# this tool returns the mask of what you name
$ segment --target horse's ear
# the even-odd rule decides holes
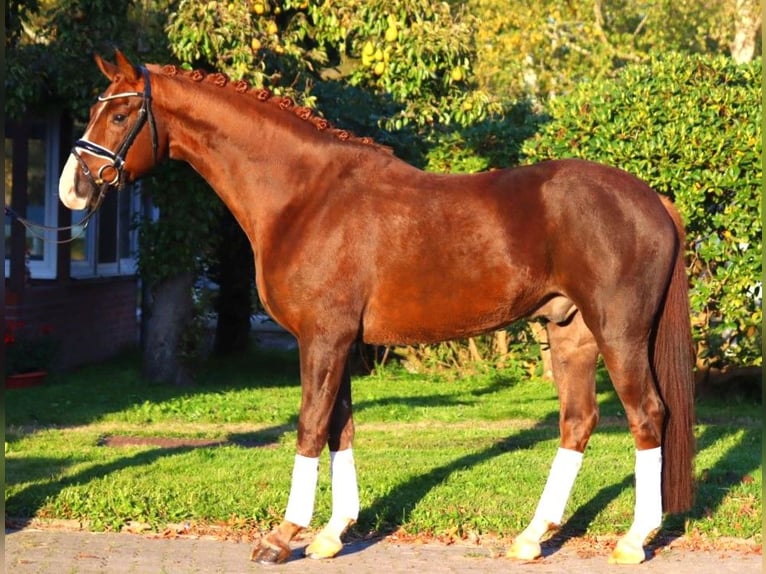
[[[131,81],[136,81],[140,78],[138,71],[121,51],[116,50],[116,65],[106,61],[98,55],[93,56],[98,67],[105,76],[111,81],[119,74]]]
[[[94,59],[100,71],[111,81],[120,72],[119,68],[115,65],[111,63],[106,61],[97,54],[94,55]]]
[[[115,54],[116,58],[116,62],[120,70],[126,78],[131,81],[136,81],[140,78],[140,74],[136,68],[120,50],[116,48]]]

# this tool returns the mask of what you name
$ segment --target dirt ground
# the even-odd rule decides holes
[[[608,564],[608,557],[616,540],[602,538],[588,539],[553,540],[544,545],[544,557],[531,562],[518,562],[505,558],[506,545],[498,540],[451,543],[405,539],[395,536],[347,543],[341,553],[332,560],[315,561],[303,557],[302,551],[309,539],[300,539],[295,542],[291,559],[285,565],[263,566],[250,562],[249,558],[254,542],[250,537],[215,530],[181,535],[171,532],[149,534],[119,533],[93,533],[80,530],[74,523],[21,523],[7,522],[5,534],[5,572],[12,574],[110,574],[114,573],[163,574],[280,572],[310,574],[399,574],[419,572],[431,574],[528,572],[532,573],[609,574],[618,572],[692,574],[746,574],[762,572],[762,547],[751,542],[739,540],[718,540],[711,542],[686,538],[655,542],[648,549],[646,562],[637,566],[617,566]]]

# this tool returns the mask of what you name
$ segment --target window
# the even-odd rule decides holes
[[[57,118],[51,117],[46,120],[31,121],[25,124],[26,129],[11,135],[6,130],[5,145],[5,205],[12,205],[12,196],[14,183],[19,187],[24,187],[24,181],[14,182],[14,161],[20,162],[22,166],[16,166],[16,171],[22,170],[25,163],[24,177],[26,181],[26,219],[42,225],[53,226],[57,225],[57,203],[51,200],[51,191],[57,201],[58,155],[59,125]],[[32,278],[51,279],[56,276],[56,254],[55,233],[51,231],[25,229],[27,266]],[[11,218],[5,215],[5,273],[7,278],[9,272],[10,252]],[[16,193],[22,193],[24,189],[19,189]]]
[[[126,275],[135,274],[136,233],[133,229],[133,222],[140,208],[138,185],[133,185],[119,191],[110,191],[105,197],[102,204],[92,220],[85,229],[77,228],[72,230],[73,239],[71,250],[71,274],[75,277]],[[84,218],[86,211],[73,211],[72,216],[73,225]]]
[[[16,167],[17,173],[25,163],[26,193],[26,219],[47,226],[58,226],[58,183],[61,162],[59,117],[52,116],[44,120],[33,120],[25,123],[23,130],[12,131],[6,128],[5,147],[5,204],[12,205],[12,193],[23,193],[24,181],[13,182],[14,162],[21,162]],[[97,212],[85,227],[76,227],[70,232],[74,240],[70,243],[71,275],[78,278],[135,274],[136,233],[131,226],[140,206],[136,185],[117,192],[110,192]],[[29,273],[32,279],[52,279],[56,278],[57,232],[26,229],[26,247]],[[11,248],[10,244],[11,218],[5,215],[5,237],[6,247],[5,276],[9,275]],[[76,226],[85,216],[84,211],[72,212],[72,224]],[[82,133],[84,126],[77,126],[74,132]]]

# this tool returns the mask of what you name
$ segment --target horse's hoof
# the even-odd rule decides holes
[[[633,565],[642,563],[645,559],[645,554],[642,544],[625,539],[621,539],[609,557],[609,564],[620,564]]]
[[[343,545],[339,538],[331,535],[320,532],[311,543],[305,549],[305,556],[312,559],[325,559],[332,558],[338,554],[341,550]]]
[[[538,558],[542,555],[541,545],[536,541],[519,537],[514,542],[506,554],[507,557],[519,560],[528,561],[534,560]]]
[[[286,562],[290,556],[291,552],[289,548],[285,547],[279,547],[262,541],[258,547],[254,548],[251,554],[251,561],[265,565],[280,564]]]

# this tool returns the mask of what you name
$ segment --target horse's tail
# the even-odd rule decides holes
[[[693,427],[695,422],[694,407],[694,349],[691,328],[687,277],[684,260],[684,246],[685,230],[681,217],[669,199],[660,196],[662,202],[674,223],[678,238],[676,258],[661,310],[658,317],[652,351],[652,362],[660,393],[666,408],[666,419],[663,437],[662,488],[663,510],[670,513],[682,513],[692,508],[694,495],[693,462],[695,449]]]

